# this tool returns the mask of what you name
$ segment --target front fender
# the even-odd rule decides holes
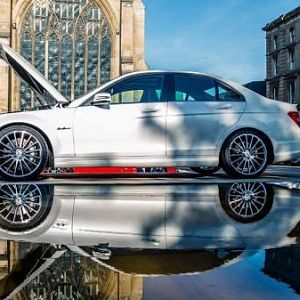
[[[73,136],[73,128],[72,123],[73,119],[74,109],[54,109],[48,110],[32,111],[13,113],[4,114],[0,116],[0,130],[9,126],[19,124],[27,125],[40,131],[43,135],[47,137],[50,143],[53,150],[54,157],[71,157],[75,155],[74,149]]]

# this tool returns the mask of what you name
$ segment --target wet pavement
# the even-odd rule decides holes
[[[213,178],[134,178],[50,179],[29,183],[0,183],[0,299],[296,299],[300,298],[300,180],[293,179],[270,173],[258,180],[234,181],[220,175]]]

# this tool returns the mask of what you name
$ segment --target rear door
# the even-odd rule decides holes
[[[167,156],[215,156],[218,142],[228,129],[238,121],[244,111],[246,104],[244,97],[232,88],[210,77],[199,75],[181,73],[171,75],[170,93],[167,111],[167,126],[166,130]]]

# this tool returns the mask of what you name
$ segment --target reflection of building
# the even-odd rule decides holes
[[[267,79],[267,97],[292,103],[300,104],[300,6],[297,8],[269,23],[262,29],[266,31]]]
[[[61,92],[67,98],[72,100],[117,76],[122,73],[145,69],[144,54],[144,6],[141,0],[76,0],[72,1],[64,0],[3,0],[0,4],[1,17],[0,22],[0,40],[9,44],[40,70]],[[16,109],[21,101],[21,107],[25,108],[33,104],[34,99],[26,84],[18,82],[14,75],[10,74],[8,67],[0,61],[0,110],[5,111],[9,102],[10,109]]]
[[[295,246],[285,247],[283,248],[266,250],[265,259],[265,265],[263,270],[265,274],[269,275],[271,277],[288,284],[298,293],[300,293],[300,257],[299,246],[297,245]]]
[[[9,262],[8,258],[9,244],[7,241],[0,241],[0,280],[8,274],[9,268]]]
[[[5,283],[6,293],[14,295],[13,299],[17,300],[34,299],[120,299],[131,299],[138,300],[142,298],[143,288],[143,279],[139,277],[123,273],[119,273],[106,268],[91,259],[69,251],[67,251],[61,256],[55,253],[55,249],[50,247],[50,262],[46,263],[47,257],[41,257],[50,246],[36,244],[11,242],[10,257],[11,263],[10,274],[12,278]],[[30,260],[31,267],[27,271],[28,264]],[[0,281],[1,293],[3,293],[2,286]],[[26,258],[26,256],[30,251],[30,257]],[[33,277],[33,279],[28,278],[28,275]],[[29,261],[23,261],[25,259],[29,259]]]

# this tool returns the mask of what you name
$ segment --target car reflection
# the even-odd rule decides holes
[[[56,185],[34,184],[1,184],[0,189],[0,239],[13,241],[20,253],[26,253],[24,257],[16,260],[6,276],[0,280],[0,298],[11,298],[22,290],[37,293],[42,281],[47,290],[57,293],[50,283],[65,277],[58,274],[59,270],[67,274],[72,274],[72,270],[80,270],[80,274],[90,274],[90,270],[94,270],[92,282],[96,282],[103,272],[108,272],[143,276],[196,273],[205,272],[235,263],[255,253],[260,249],[272,249],[293,244],[299,236],[300,212],[299,191],[283,186],[259,182],[246,181],[220,184],[190,184],[106,185]],[[71,287],[78,294],[87,295],[87,290],[80,283],[83,279],[79,275],[78,282]],[[94,297],[95,289],[88,288],[89,298]],[[65,286],[67,282],[62,279],[58,286]],[[99,286],[98,291],[104,292]]]
[[[196,184],[168,185],[164,184],[148,185],[82,185],[4,184],[0,186],[0,239],[67,245],[86,246],[107,245],[103,248],[160,249],[237,249],[271,247],[291,243],[291,238],[286,236],[293,230],[300,220],[299,191],[260,182],[247,181],[222,184]]]

